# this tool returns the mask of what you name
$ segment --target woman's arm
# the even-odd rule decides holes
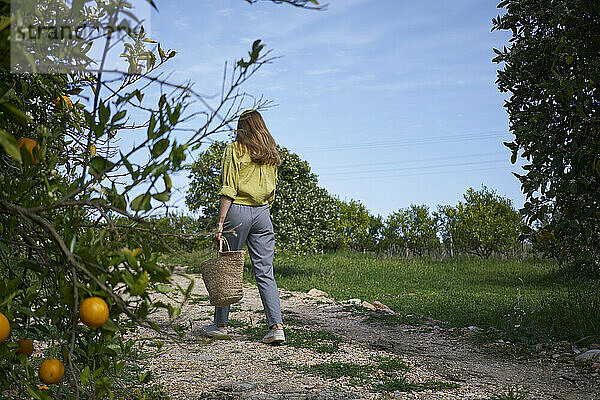
[[[223,226],[226,216],[233,201],[233,199],[227,196],[221,196],[220,201],[219,213],[216,230],[214,234],[214,239],[218,244],[222,236],[223,230]]]

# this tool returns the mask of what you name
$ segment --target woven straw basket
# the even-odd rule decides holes
[[[202,262],[200,266],[203,279],[209,295],[211,305],[219,307],[223,307],[238,302],[243,296],[243,269],[245,257],[245,250],[231,251],[228,242],[223,237],[219,244],[219,250],[216,258],[212,258]],[[224,240],[227,245],[228,251],[222,251],[222,244]]]

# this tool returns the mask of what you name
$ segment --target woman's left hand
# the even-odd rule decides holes
[[[213,236],[214,241],[218,243],[221,240],[223,232],[223,225],[221,224],[217,224],[217,226]]]

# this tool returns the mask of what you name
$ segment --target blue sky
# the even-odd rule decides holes
[[[158,2],[159,12],[152,15],[151,36],[179,54],[167,67],[173,81],[193,81],[196,91],[213,95],[219,92],[224,61],[232,62],[246,54],[254,40],[261,39],[279,58],[259,71],[244,88],[247,92],[270,99],[279,106],[265,111],[263,115],[276,141],[309,161],[322,186],[341,199],[358,199],[373,212],[385,216],[412,203],[434,207],[438,204],[456,204],[468,187],[478,188],[484,184],[511,199],[517,208],[524,202],[519,183],[511,173],[510,152],[501,143],[512,138],[508,131],[508,118],[502,106],[505,97],[495,87],[497,65],[492,63],[492,48],[506,45],[507,32],[491,32],[491,19],[499,13],[494,1],[471,0],[406,2],[395,0],[331,0],[327,11],[315,12],[267,2],[251,5],[242,0],[180,0],[175,2]],[[185,192],[188,179],[182,175],[173,182]],[[184,207],[181,195],[174,198]]]

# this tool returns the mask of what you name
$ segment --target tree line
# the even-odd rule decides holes
[[[317,175],[312,172],[309,163],[284,147],[278,147],[283,164],[279,167],[276,198],[270,209],[276,236],[277,249],[304,252],[333,251],[343,249],[389,255],[419,256],[428,255],[453,255],[468,254],[484,258],[494,255],[513,253],[520,244],[519,237],[522,228],[521,215],[513,208],[510,200],[501,196],[484,186],[479,191],[470,187],[464,195],[464,200],[453,206],[440,204],[434,211],[425,205],[411,205],[393,212],[386,218],[371,213],[359,200],[342,200],[318,185]],[[212,228],[218,212],[218,192],[220,188],[220,161],[226,142],[216,142],[203,152],[189,170],[190,184],[186,201],[189,209],[201,212],[202,226]]]

